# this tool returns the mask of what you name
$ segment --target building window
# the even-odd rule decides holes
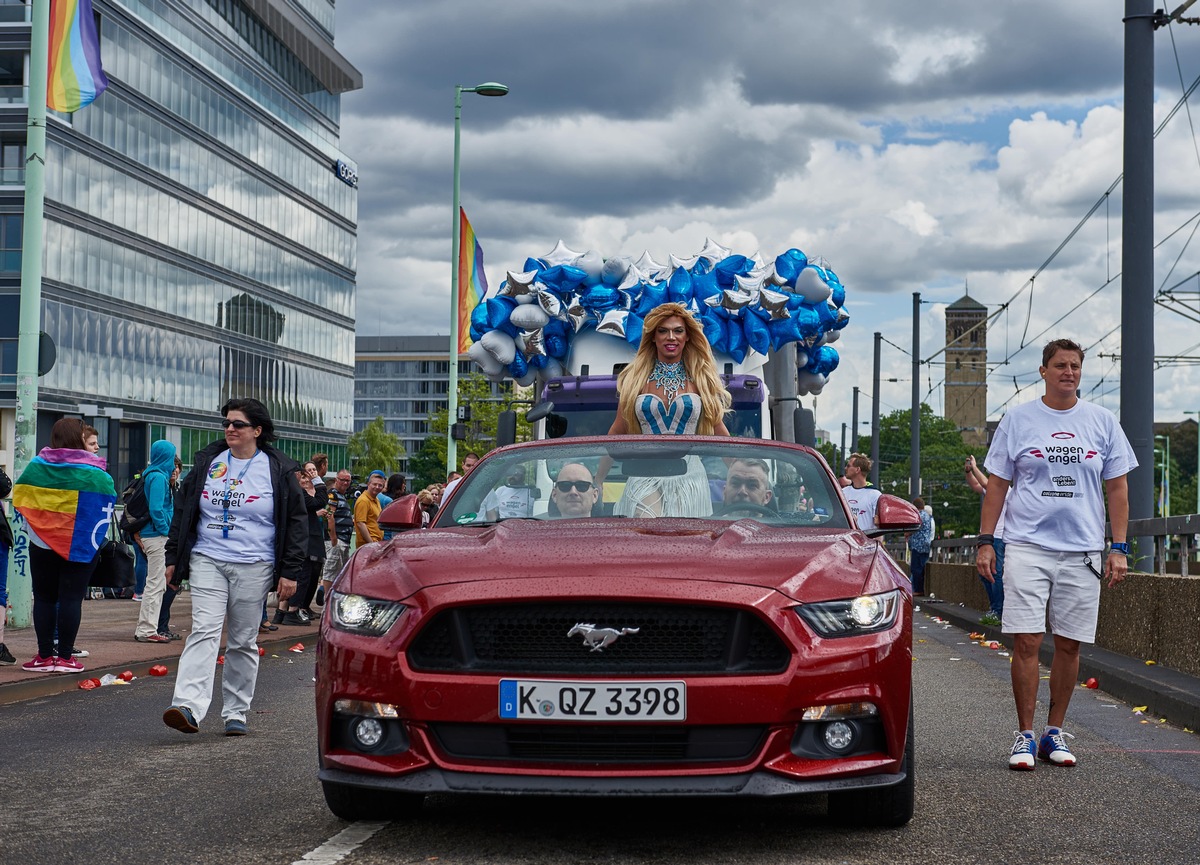
[[[0,219],[0,270],[10,273],[17,273],[21,271],[22,252],[23,216],[16,214],[1,214]]]

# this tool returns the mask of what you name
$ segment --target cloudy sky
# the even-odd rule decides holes
[[[463,95],[462,201],[483,246],[491,284],[557,243],[610,256],[690,257],[710,238],[740,254],[772,257],[792,247],[827,258],[846,286],[851,322],[838,346],[843,362],[816,403],[818,424],[838,437],[851,416],[852,387],[861,387],[860,418],[869,419],[874,331],[891,341],[883,349],[882,411],[909,405],[912,292],[922,292],[922,360],[944,345],[944,306],[968,291],[992,310],[1012,301],[989,331],[989,416],[1033,397],[1041,344],[1064,335],[1089,347],[1083,391],[1114,411],[1119,407],[1121,185],[1038,276],[1031,293],[1029,281],[1116,180],[1122,170],[1123,2],[1010,0],[983,4],[941,0],[848,0],[835,4],[770,0],[610,0],[606,3],[337,0],[337,47],[364,73],[364,88],[343,98],[343,145],[359,165],[358,334],[448,333],[454,86],[500,80],[512,89],[505,99]],[[1191,112],[1179,110],[1156,139],[1155,286],[1197,290],[1200,158]],[[1156,31],[1156,124],[1163,122],[1200,73],[1200,26],[1177,25]],[[1175,363],[1156,372],[1157,419],[1183,419],[1182,411],[1199,409],[1196,367]],[[1155,355],[1200,354],[1200,326],[1158,306]],[[937,361],[922,367],[922,395],[940,413],[944,367]],[[1056,325],[1055,321],[1094,291],[1096,295]]]

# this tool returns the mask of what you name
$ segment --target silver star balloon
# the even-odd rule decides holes
[[[682,268],[687,271],[690,271],[700,259],[699,255],[686,259],[681,259],[673,254],[669,256],[669,267],[672,272],[677,269]]]
[[[718,244],[710,238],[706,238],[705,243],[702,249],[695,258],[700,259],[707,259],[713,265],[726,258],[731,254],[731,250]]]
[[[590,312],[576,301],[567,310],[567,314],[568,318],[572,324],[576,333],[580,331],[590,319]]]
[[[659,282],[670,268],[655,261],[647,249],[633,264],[644,276],[645,280]]]
[[[645,277],[636,265],[630,265],[626,271],[623,279],[617,287],[623,291],[636,291],[637,286],[642,282]]]
[[[541,283],[534,283],[537,303],[551,318],[563,318],[565,314],[562,301],[548,287]]]
[[[717,299],[718,303],[716,304],[732,313],[736,313],[749,304],[754,300],[754,295],[747,291],[740,289],[726,289],[719,294],[707,300]]]
[[[771,320],[790,318],[790,313],[787,308],[788,295],[784,293],[765,288],[760,291],[759,298],[760,305],[771,314]]]
[[[739,290],[749,293],[753,297],[757,295],[763,285],[762,279],[751,274],[745,275],[737,275],[735,278]]]
[[[527,359],[539,355],[545,356],[546,352],[544,344],[543,332],[543,328],[537,328],[533,330],[522,331],[518,339],[520,343],[520,348]]]
[[[542,258],[549,268],[559,265],[572,265],[583,254],[570,249],[565,245],[564,241],[560,239],[552,251]]]
[[[608,334],[622,338],[625,338],[625,327],[628,315],[628,312],[624,310],[612,310],[605,313],[596,328],[598,332]]]
[[[511,297],[519,302],[532,302],[534,298],[534,290],[533,285],[537,270],[519,273],[508,272],[506,281],[498,291],[498,295]]]

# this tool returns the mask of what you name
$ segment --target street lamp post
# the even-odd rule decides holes
[[[1164,441],[1166,446],[1162,449],[1163,459],[1160,477],[1160,486],[1162,503],[1160,517],[1170,517],[1170,486],[1169,482],[1170,462],[1170,437],[1166,435],[1154,436],[1156,441]]]
[[[473,87],[455,86],[453,173],[452,254],[451,270],[450,333],[446,468],[447,473],[455,471],[457,467],[456,441],[453,436],[453,427],[457,420],[457,394],[459,351],[459,299],[460,295],[459,276],[460,240],[460,146],[462,93],[475,93],[482,96],[499,97],[508,94],[508,86],[495,82],[487,82]]]
[[[1183,414],[1187,415],[1191,414],[1197,416],[1197,466],[1196,470],[1197,484],[1197,496],[1196,513],[1200,515],[1200,411],[1184,411]]]

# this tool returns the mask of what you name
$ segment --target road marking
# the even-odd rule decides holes
[[[333,865],[350,854],[388,824],[387,822],[356,822],[320,846],[292,863],[292,865]]]

